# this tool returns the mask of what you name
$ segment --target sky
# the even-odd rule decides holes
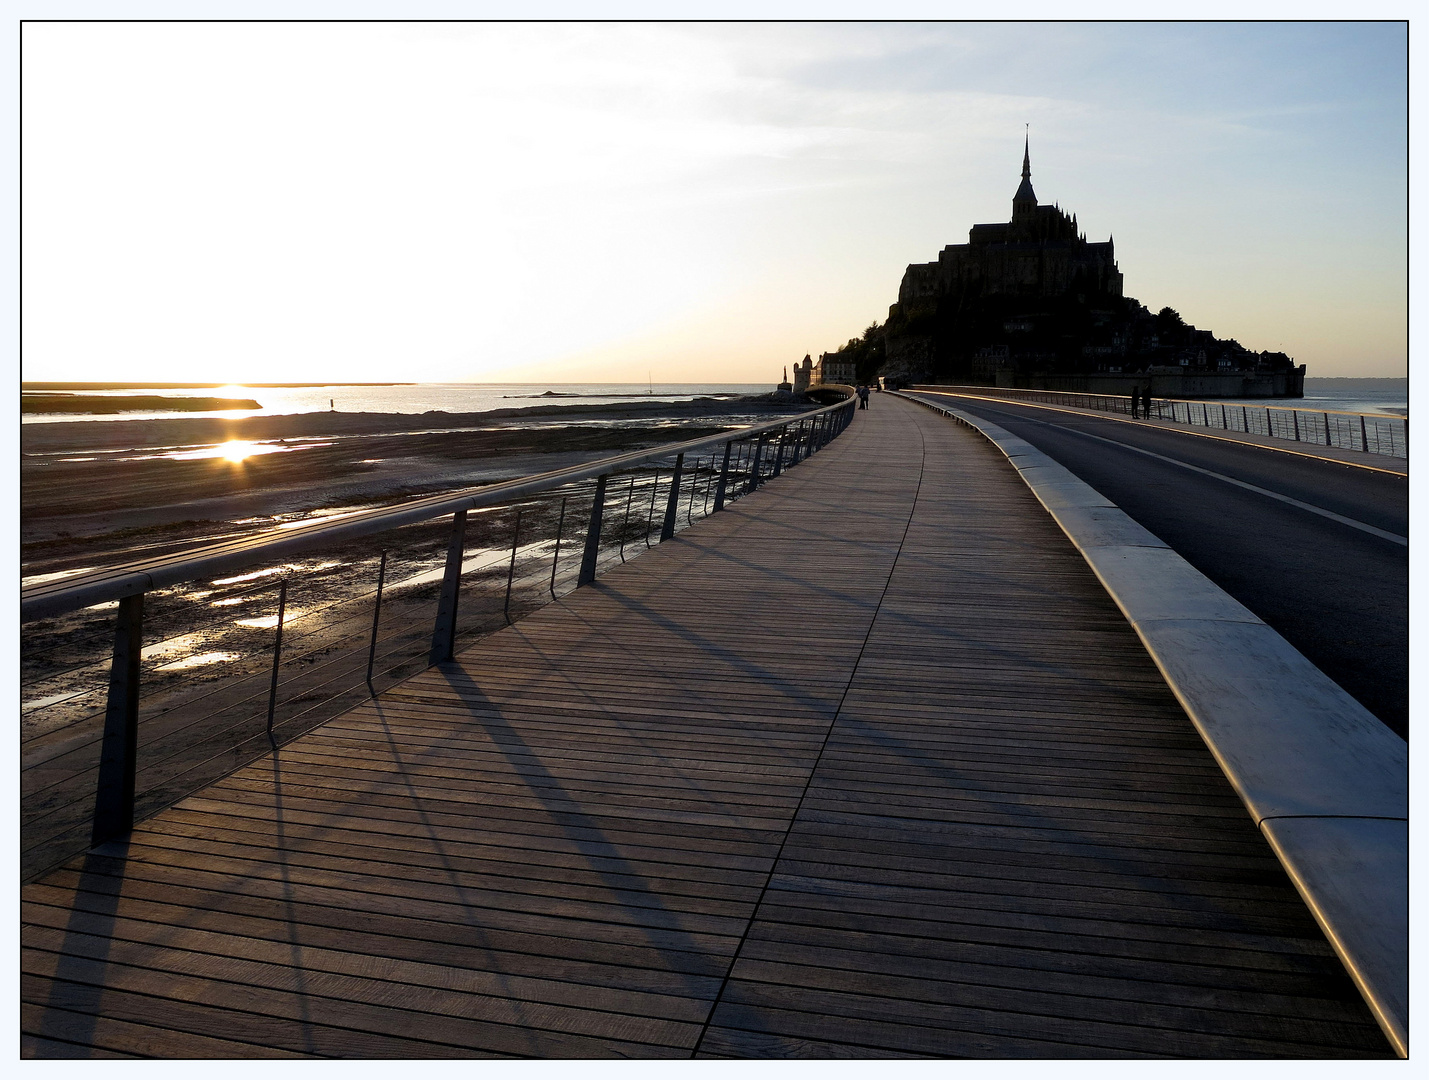
[[[965,239],[972,224],[1008,220],[1027,130],[1038,198],[1075,212],[1090,240],[1114,239],[1127,294],[1253,349],[1286,350],[1314,376],[1404,376],[1407,364],[1407,33],[1400,23],[805,23],[423,24],[29,23],[22,29],[22,370],[25,380],[776,382],[784,365],[838,346],[887,314],[905,268]]]

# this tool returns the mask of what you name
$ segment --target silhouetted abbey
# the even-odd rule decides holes
[[[899,383],[931,381],[1128,394],[1133,386],[1148,387],[1159,396],[1302,396],[1304,370],[1283,353],[1255,352],[1187,324],[1169,307],[1155,315],[1124,292],[1112,241],[1088,243],[1075,218],[1054,205],[1039,205],[1032,186],[1029,149],[1025,144],[1021,183],[1014,195],[1010,222],[973,225],[967,243],[945,246],[935,262],[909,265],[886,324],[870,326],[863,337],[821,357],[818,372],[854,361],[861,381],[880,374]]]

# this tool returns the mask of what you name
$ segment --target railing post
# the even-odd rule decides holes
[[[558,525],[556,532],[555,544],[551,576],[549,589],[551,597],[555,600],[555,587],[563,527],[567,498],[563,497],[561,502]]]
[[[385,566],[388,552],[384,549],[381,553],[372,629],[366,678],[366,682],[371,693],[375,698],[376,694],[372,682],[378,636],[381,603],[385,576]]]
[[[104,731],[102,742],[91,841],[94,846],[130,832],[133,826],[137,745],[140,663],[142,641],[143,594],[121,598],[119,602]]]
[[[280,586],[270,686],[266,723],[266,734],[271,747],[276,750],[276,743],[273,736],[273,727],[281,659],[282,639],[285,615],[287,582],[285,578],[280,581]]]
[[[431,650],[429,656],[429,664],[433,665],[451,660],[454,654],[456,621],[461,573],[464,555],[464,537],[467,515],[466,509],[453,513],[453,529],[448,549]]]
[[[761,465],[762,453],[768,433],[761,433],[757,440],[754,452],[748,482],[744,493],[753,492],[761,480],[759,474]]]
[[[1332,446],[1330,431],[1330,426],[1327,411],[1322,414],[1324,420],[1325,430],[1325,446]]]
[[[627,498],[627,504],[620,532],[619,551],[621,562],[625,563],[624,549],[633,502],[633,497],[635,486],[635,476],[632,472]]]
[[[518,510],[513,531],[513,537],[503,609],[503,615],[507,623],[510,623],[509,607],[514,576],[514,570],[517,554],[522,512]]]
[[[649,506],[647,512],[647,523],[644,539],[648,550],[651,546],[650,539],[650,533],[653,521],[653,512],[658,491],[659,468],[656,468],[652,478],[652,488]]]
[[[1362,450],[1367,453],[1368,452],[1367,433],[1364,414],[1360,414],[1360,421],[1362,441]]]
[[[700,474],[700,464],[703,457],[697,457],[694,468],[691,475],[689,499],[687,506],[687,511],[686,516],[688,525],[693,525],[693,504],[695,500]]]
[[[1298,409],[1292,409],[1292,418],[1294,426],[1294,437],[1297,442],[1301,441],[1300,432],[1300,426],[1298,420]]]
[[[714,512],[719,512],[723,510],[729,474],[729,469],[733,440],[726,442],[720,474],[715,495]]]
[[[603,516],[603,506],[608,475],[602,475],[598,478],[587,535],[585,548],[578,580],[578,587],[592,583],[595,579],[598,554]]]
[[[778,439],[778,448],[772,473],[772,477],[776,477],[780,476],[782,472],[785,446],[787,439],[787,424],[779,430]]]
[[[670,489],[660,536],[661,543],[670,539],[674,536],[680,486],[682,475],[684,453],[679,453],[676,458]]]

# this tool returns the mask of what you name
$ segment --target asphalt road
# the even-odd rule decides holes
[[[1016,405],[931,396],[930,400],[991,420],[1047,453],[1112,501],[1273,628],[1395,732],[1408,738],[1408,548],[1380,534],[1408,536],[1408,479],[1335,463],[1114,420]]]

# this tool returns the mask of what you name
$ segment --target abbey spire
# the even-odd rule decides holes
[[[1030,138],[1025,143],[1021,183],[1014,197],[1013,204],[1013,216],[1017,217],[1035,209],[1037,205],[1037,198],[1033,190],[1030,180]]]

